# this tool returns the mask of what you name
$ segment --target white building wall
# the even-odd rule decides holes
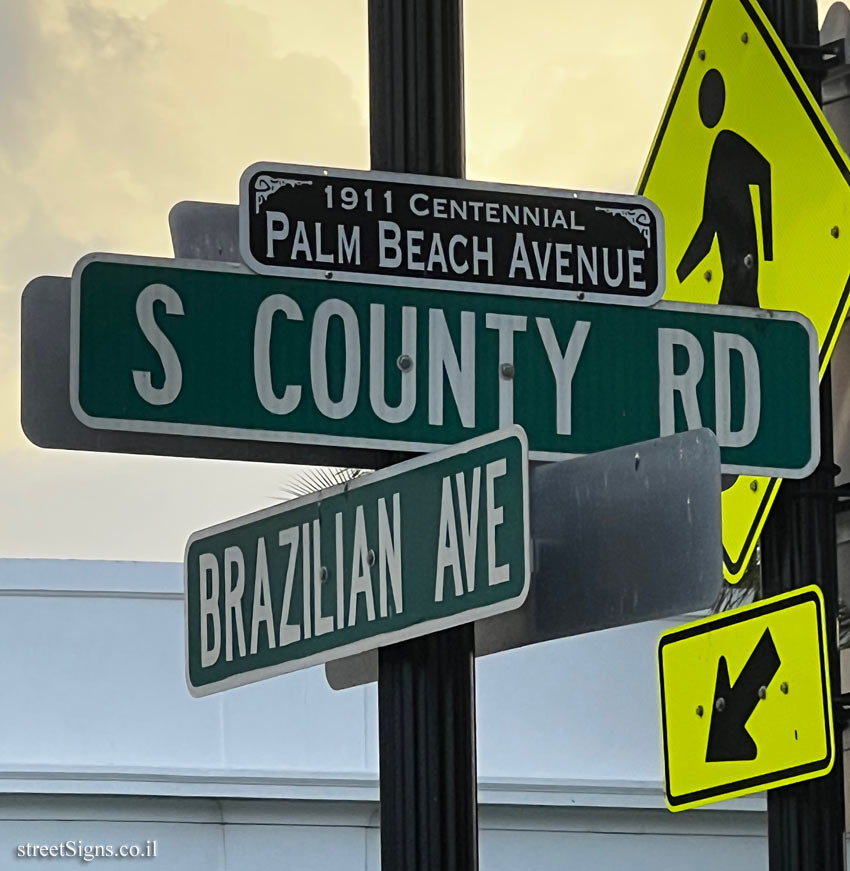
[[[16,845],[82,840],[94,844],[158,842],[157,869],[212,868],[374,869],[378,867],[377,708],[375,686],[338,692],[330,690],[319,667],[197,700],[190,697],[184,681],[182,570],[180,565],[68,561],[0,560],[0,678],[4,701],[0,727],[0,868],[53,868],[57,859],[17,860]],[[577,637],[478,660],[477,677],[482,870],[597,868],[716,870],[722,864],[743,871],[766,868],[764,801],[761,795],[675,816],[665,810],[662,793],[654,646],[667,621]],[[99,860],[93,867],[127,866],[127,862]]]

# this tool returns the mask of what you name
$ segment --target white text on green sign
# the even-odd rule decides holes
[[[817,456],[816,361],[811,325],[797,314],[674,305],[645,308],[259,276],[233,266],[97,255],[82,261],[75,270],[72,301],[71,403],[80,421],[93,428],[303,443],[384,450],[427,451],[517,422],[527,431],[532,459],[561,459],[706,426],[716,432],[725,472],[768,471],[793,477],[807,474]]]
[[[529,587],[529,560],[527,444],[521,428],[511,427],[440,452],[415,459],[340,486],[194,534],[186,547],[185,565],[187,679],[192,694],[203,695],[503,612],[521,606]]]

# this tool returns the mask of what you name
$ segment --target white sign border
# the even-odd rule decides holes
[[[198,698],[349,656],[479,620],[521,607],[529,594],[531,571],[531,554],[528,445],[526,433],[521,426],[513,425],[476,437],[443,450],[420,456],[357,478],[353,480],[200,530],[190,535],[184,551],[184,643],[186,683],[192,696]],[[308,505],[433,464],[512,438],[518,439],[521,448],[522,514],[524,545],[524,569],[522,590],[516,597],[410,626],[381,633],[301,658],[244,672],[201,686],[193,685],[189,674],[188,608],[188,560],[190,547],[197,541],[224,532],[233,530],[273,516],[286,514]]]
[[[84,425],[92,429],[263,441],[282,443],[305,444],[417,453],[427,453],[449,446],[445,444],[306,433],[234,428],[218,426],[92,417],[83,410],[79,400],[79,349],[80,279],[83,271],[91,262],[100,262],[246,275],[256,274],[242,264],[101,253],[92,253],[83,257],[74,267],[71,282],[70,355],[70,404],[75,417]],[[809,369],[810,389],[811,455],[809,462],[800,469],[789,469],[721,463],[721,471],[726,474],[798,479],[808,477],[817,466],[820,456],[819,371],[817,334],[811,322],[798,312],[757,309],[748,307],[662,302],[653,306],[656,310],[690,312],[704,314],[797,322],[805,329],[809,337],[810,362]],[[575,458],[584,454],[549,451],[529,451],[529,459],[533,461],[556,461]]]
[[[248,167],[242,174],[239,185],[239,251],[244,263],[253,271],[259,274],[425,289],[471,292],[477,293],[639,306],[650,306],[661,300],[666,288],[666,235],[663,215],[655,203],[641,195],[601,193],[485,182],[415,174],[346,169],[306,165],[257,162]],[[528,196],[555,197],[568,201],[589,200],[615,204],[621,207],[645,208],[655,219],[657,231],[656,257],[657,273],[657,287],[651,295],[644,297],[622,294],[607,294],[511,284],[498,284],[428,277],[418,278],[377,273],[348,272],[335,268],[326,272],[319,269],[268,265],[255,259],[250,248],[249,218],[250,200],[248,187],[249,179],[258,172],[269,172],[293,174],[306,173],[322,175],[332,178],[437,186],[459,190],[519,194]]]

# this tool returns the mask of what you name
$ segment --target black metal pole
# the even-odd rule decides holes
[[[833,695],[841,691],[837,635],[838,594],[834,500],[827,495],[834,485],[833,430],[831,380],[828,369],[820,386],[821,420],[821,458],[818,467],[807,480],[783,482],[762,537],[762,581],[764,595],[768,596],[813,583],[821,587],[825,598],[827,638]],[[845,871],[842,734],[840,725],[835,733],[836,762],[831,772],[824,777],[768,792],[769,871]],[[786,46],[818,46],[817,0],[762,0],[762,7]],[[821,98],[820,77],[802,72],[818,103]]]
[[[474,657],[474,629],[471,624],[380,649],[378,686],[381,818],[381,863],[384,871],[474,871],[478,867]],[[462,0],[369,0],[370,135],[372,168],[462,178],[464,171],[462,60]]]

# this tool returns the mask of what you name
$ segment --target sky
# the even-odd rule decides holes
[[[167,211],[181,199],[236,203],[238,178],[246,166],[260,160],[368,169],[367,0],[0,0],[0,359],[0,556],[181,561],[187,536],[198,529],[275,503],[300,467],[46,450],[30,445],[20,428],[20,296],[28,281],[39,275],[69,275],[76,260],[92,250],[172,257]],[[633,192],[700,4],[697,0],[464,0],[467,176],[473,179],[625,193]],[[822,16],[831,3],[818,0]]]

